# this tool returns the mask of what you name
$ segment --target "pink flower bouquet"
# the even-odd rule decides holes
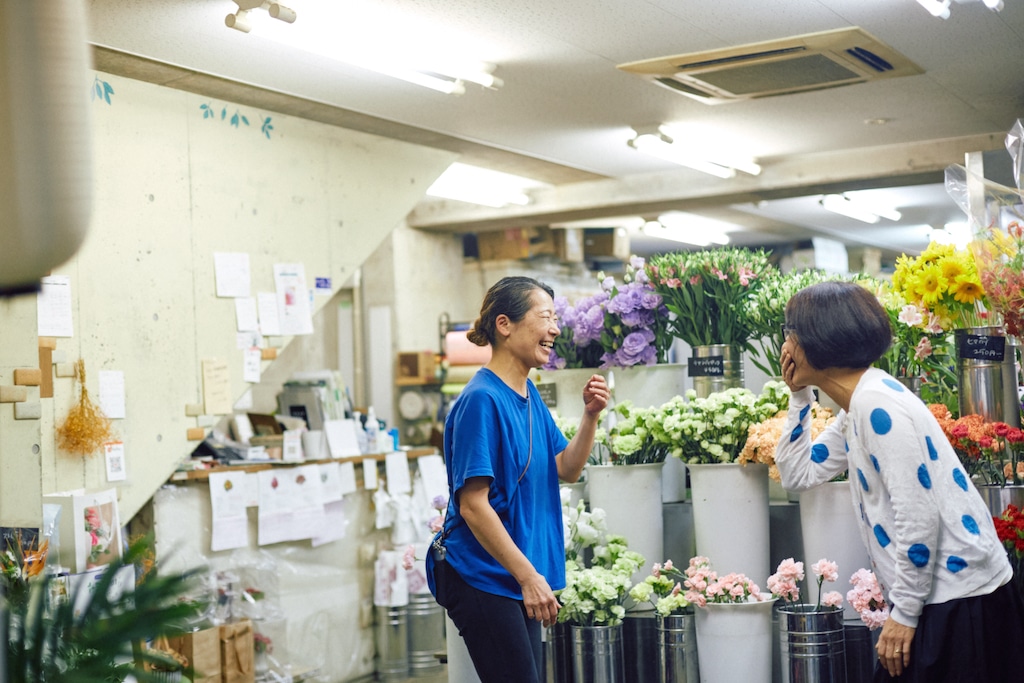
[[[772,594],[790,605],[800,604],[800,591],[799,582],[803,580],[805,576],[803,563],[795,561],[791,558],[787,558],[778,565],[777,572],[768,578],[767,585]],[[823,605],[832,608],[838,608],[842,606],[843,596],[837,591],[822,593],[821,588],[824,581],[834,582],[838,580],[838,568],[835,562],[823,558],[811,566],[812,570],[817,578],[818,592],[818,600],[813,611],[819,611]]]
[[[856,571],[849,581],[854,586],[847,594],[847,600],[859,613],[862,620],[872,631],[882,626],[889,616],[889,608],[885,600],[880,586],[873,572],[863,568]]]
[[[685,597],[687,601],[700,607],[706,607],[708,603],[731,603],[762,602],[772,599],[773,596],[761,592],[760,588],[743,574],[731,573],[720,577],[711,567],[708,557],[698,556],[691,559],[684,573],[686,577],[683,583],[686,589]]]

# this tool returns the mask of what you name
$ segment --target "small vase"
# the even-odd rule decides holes
[[[810,604],[786,605],[778,606],[779,639],[782,683],[817,683],[823,681],[834,683],[846,683],[846,667],[843,610],[837,607],[820,607]]]
[[[763,602],[743,603],[708,603],[706,607],[696,609],[695,615],[696,637],[701,683],[772,683],[772,611],[775,600],[771,599]]]
[[[573,649],[573,666],[575,683],[624,683],[625,675],[622,624],[611,626],[571,626]]]
[[[261,680],[265,679],[269,671],[269,664],[267,654],[265,651],[259,651],[255,653],[255,658],[254,671],[256,680]]]

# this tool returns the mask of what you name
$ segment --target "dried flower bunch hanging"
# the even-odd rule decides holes
[[[80,358],[77,363],[76,375],[80,384],[80,395],[78,403],[71,408],[64,422],[56,431],[57,445],[61,450],[82,455],[89,455],[100,449],[104,442],[109,441],[113,435],[110,421],[90,398],[87,390],[84,360]]]

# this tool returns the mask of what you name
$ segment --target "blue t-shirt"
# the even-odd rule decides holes
[[[484,592],[522,600],[520,585],[479,543],[461,515],[456,496],[469,477],[486,477],[490,479],[489,501],[515,543],[554,591],[565,587],[565,554],[558,478],[555,458],[568,444],[532,382],[527,382],[528,397],[522,397],[487,368],[477,372],[453,404],[445,425],[444,451],[450,495],[445,527],[446,559],[466,582]],[[427,580],[433,593],[433,556],[428,553]],[[529,451],[532,419],[532,457]]]

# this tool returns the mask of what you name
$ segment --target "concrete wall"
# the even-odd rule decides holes
[[[201,402],[201,360],[217,358],[229,363],[232,396],[238,398],[251,386],[242,380],[242,352],[237,348],[233,300],[215,297],[213,252],[249,253],[253,293],[274,291],[273,264],[302,262],[310,286],[315,276],[330,276],[337,291],[417,202],[431,182],[454,159],[452,154],[213,100],[177,90],[97,73],[90,75],[113,86],[112,100],[94,99],[95,203],[90,234],[78,256],[53,271],[72,278],[74,337],[59,339],[57,355],[68,362],[85,359],[88,391],[96,398],[99,370],[124,371],[128,417],[113,423],[126,447],[128,480],[118,484],[122,521],[134,515],[196,445],[186,440],[186,430],[203,423],[185,415],[185,405]],[[42,400],[42,420],[15,421],[9,403],[0,409],[0,525],[38,526],[41,495],[55,491],[108,487],[102,455],[83,456],[57,451],[52,434],[77,399],[78,389],[73,379],[55,378],[54,398]],[[11,384],[14,368],[38,366],[35,296],[0,302],[0,383]],[[293,340],[271,337],[269,344],[284,348]],[[318,296],[314,303],[320,309],[332,299]],[[337,345],[325,337],[320,352]]]

